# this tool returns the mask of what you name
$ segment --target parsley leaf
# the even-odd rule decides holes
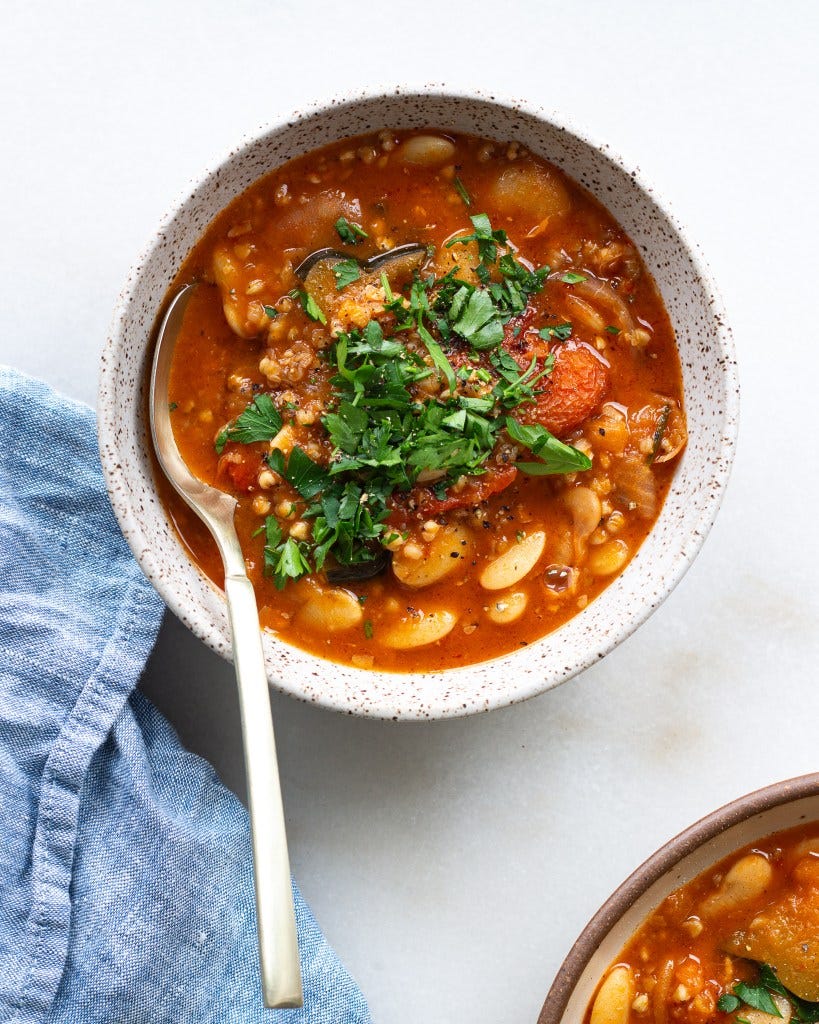
[[[327,321],[326,317],[314,298],[307,292],[303,290],[296,290],[296,295],[299,299],[304,310],[308,317],[316,321],[326,325]]]
[[[350,222],[346,217],[342,216],[335,223],[335,228],[342,242],[351,245],[356,245],[359,241],[368,237],[368,235],[360,225]]]
[[[353,259],[339,261],[334,264],[332,268],[335,277],[337,290],[341,290],[348,285],[360,279],[360,266],[357,260]]]
[[[288,581],[298,579],[314,571],[308,559],[308,545],[304,542],[300,542],[290,537],[284,540],[282,528],[274,516],[267,516],[262,529],[265,535],[264,558],[264,571],[266,575],[272,576],[277,589],[282,589]]]
[[[275,449],[270,452],[266,460],[269,466],[292,485],[304,499],[311,499],[321,492],[328,480],[328,472],[324,467],[314,461],[298,446],[294,446],[287,459],[281,450]]]
[[[267,317],[271,319],[275,319],[279,314],[275,307],[270,305],[264,305],[263,308],[265,313]]]
[[[819,1020],[819,1002],[809,1002],[798,997],[787,989],[778,978],[775,970],[769,964],[759,964],[760,980],[761,984],[770,991],[781,995],[788,999],[793,1008],[793,1019],[804,1024],[817,1024]]]
[[[587,279],[585,275],[572,271],[568,271],[560,275],[558,279],[563,282],[569,284],[575,284],[584,282]]]
[[[232,424],[218,433],[215,443],[215,447],[218,454],[222,453],[228,440],[244,444],[273,439],[282,428],[282,419],[269,394],[260,394],[255,398]]]
[[[538,331],[540,338],[546,341],[553,339],[560,341],[568,340],[572,332],[572,323],[565,322],[554,326],[545,326]]]
[[[619,328],[612,325],[610,325],[605,328],[606,332],[613,335],[617,335],[621,332]]]
[[[717,1008],[724,1013],[731,1013],[738,1009],[741,1004],[740,999],[734,995],[726,993],[721,996],[717,1001]]]
[[[512,440],[528,449],[543,461],[537,463],[521,462],[515,463],[521,471],[530,475],[545,475],[583,471],[590,469],[592,464],[587,455],[575,448],[560,441],[542,426],[521,424],[510,416],[505,419],[506,430]]]
[[[486,264],[494,263],[497,257],[497,245],[506,245],[507,237],[506,233],[503,229],[493,230],[489,218],[486,214],[476,214],[469,217],[475,231],[471,234],[460,236],[446,243],[447,249],[456,244],[466,244],[471,241],[476,241],[481,261]]]
[[[451,392],[454,392],[457,386],[457,382],[454,370],[442,350],[440,346],[425,327],[419,323],[418,330],[419,334],[436,367],[443,375]]]
[[[503,338],[503,326],[491,297],[486,290],[476,289],[469,293],[466,288],[461,288],[455,295],[449,315],[455,318],[450,320],[453,331],[470,342],[475,349],[482,350],[498,347]]]
[[[471,206],[472,200],[468,192],[461,179],[457,175],[454,179],[453,184],[456,191],[464,203],[467,207]]]
[[[744,982],[738,982],[733,989],[734,994],[744,1003],[753,1008],[776,1017],[782,1016],[769,991],[763,986],[750,986]]]

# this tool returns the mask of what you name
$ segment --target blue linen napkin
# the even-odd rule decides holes
[[[258,977],[255,914],[247,814],[205,761],[185,751],[170,726],[135,687],[158,630],[163,606],[132,558],[110,510],[98,463],[94,418],[89,408],[60,398],[45,385],[0,366],[0,846],[0,1020],[20,1024],[45,1021],[78,1024],[169,1024],[273,1021],[318,1024],[370,1024],[365,1000],[324,938],[298,890],[294,888],[305,994],[303,1011],[264,1011]]]

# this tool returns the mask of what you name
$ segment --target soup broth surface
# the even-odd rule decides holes
[[[736,852],[667,897],[631,938],[603,979],[585,1017],[586,1024],[635,1024],[639,1022],[687,1024],[784,1024],[819,1020],[819,821],[790,831],[778,833]]]
[[[332,144],[289,162],[257,181],[214,220],[186,260],[175,285],[198,280],[178,339],[171,375],[172,422],[181,454],[196,476],[238,497],[236,524],[265,627],[299,648],[362,668],[428,672],[483,661],[532,643],[580,612],[624,569],[655,522],[686,439],[681,373],[673,331],[657,289],[634,245],[601,204],[553,165],[518,145],[441,132],[385,131]],[[218,553],[205,527],[160,478],[162,497],[190,556],[215,583],[224,582]],[[307,267],[303,260],[322,248],[330,250]]]

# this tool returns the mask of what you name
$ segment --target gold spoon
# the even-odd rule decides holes
[[[172,299],[158,332],[151,375],[149,407],[152,438],[159,463],[174,489],[207,526],[219,547],[225,570],[225,587],[239,696],[251,826],[262,990],[266,1007],[301,1007],[303,998],[285,826],[268,687],[256,601],[234,525],[235,498],[199,480],[189,470],[179,453],[172,429],[168,396],[170,368],[175,344],[186,306],[197,285],[187,285]]]

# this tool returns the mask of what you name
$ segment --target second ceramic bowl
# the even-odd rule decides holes
[[[735,443],[738,394],[733,345],[715,286],[697,251],[642,176],[613,155],[608,146],[596,143],[534,106],[477,94],[457,95],[437,86],[419,90],[357,95],[305,110],[247,140],[214,166],[179,201],[133,269],[119,301],[103,357],[99,397],[99,431],[102,460],[113,506],[125,536],[146,574],[175,614],[216,652],[230,658],[230,640],[224,598],[188,558],[158,500],[144,418],[146,379],[153,325],[168,288],[182,262],[213,216],[251,183],[285,161],[343,137],[390,127],[451,129],[500,140],[515,139],[556,164],[601,199],[638,246],[661,291],[677,335],[683,371],[689,442],[654,530],[621,576],[581,613],[536,644],[494,661],[439,673],[394,673],[367,671],[330,663],[287,645],[266,632],[264,646],[271,684],[295,697],[352,714],[401,719],[423,719],[465,715],[521,701],[562,682],[608,653],[659,606],[694,559],[713,521],[727,481]]]
[[[819,819],[819,774],[811,774],[775,784],[733,801],[699,821],[665,845],[630,876],[606,902],[583,931],[559,970],[539,1016],[537,1024],[579,1024],[601,979],[622,948],[645,919],[666,897],[733,852],[774,833]]]

